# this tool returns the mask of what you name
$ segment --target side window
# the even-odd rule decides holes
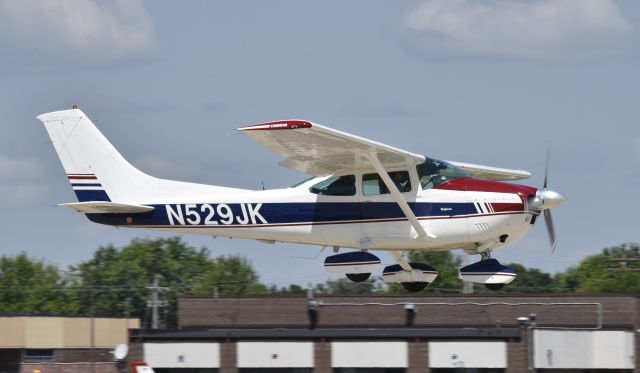
[[[363,195],[377,195],[390,193],[384,182],[377,173],[363,175]],[[400,192],[402,193],[411,191],[411,186],[410,177],[408,171],[395,171],[393,172],[389,172],[388,174]]]
[[[332,177],[317,184],[316,184],[309,189],[311,193],[322,195],[341,196],[352,196],[356,194],[355,177],[354,175],[346,175],[344,176],[340,176]]]

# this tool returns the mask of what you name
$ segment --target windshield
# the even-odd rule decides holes
[[[470,177],[470,175],[460,168],[444,161],[427,158],[425,162],[416,166],[419,180],[423,190],[429,189],[456,179]]]
[[[295,188],[303,184],[304,184],[313,179],[317,177],[315,176],[311,176],[290,186],[289,188]]]

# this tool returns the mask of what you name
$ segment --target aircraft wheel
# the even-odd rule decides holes
[[[485,285],[489,290],[496,291],[502,289],[505,285],[506,284],[502,284],[498,283],[499,284],[485,284]]]
[[[345,275],[348,279],[354,282],[363,282],[370,278],[371,273],[359,273],[353,274],[349,273]]]
[[[421,291],[427,287],[428,283],[426,282],[401,282],[402,286],[408,291],[413,292],[417,292]]]

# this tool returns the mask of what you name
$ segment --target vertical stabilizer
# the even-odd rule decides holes
[[[219,194],[240,193],[246,190],[191,183],[155,178],[142,172],[129,163],[114,147],[83,112],[75,107],[71,110],[58,111],[40,115],[36,118],[43,122],[75,193],[80,202],[116,202],[141,204],[180,199],[205,200]]]
[[[126,192],[123,187],[132,183],[140,183],[150,178],[127,162],[81,110],[75,109],[47,113],[37,117],[45,126],[65,170],[72,187],[79,201],[96,201],[127,200]]]

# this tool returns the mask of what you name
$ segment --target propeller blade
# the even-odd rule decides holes
[[[548,141],[547,143],[546,149],[545,164],[545,173],[544,178],[543,189],[547,189],[548,175],[548,171],[550,159],[551,145]]]
[[[547,230],[551,245],[552,251],[552,253],[555,253],[556,249],[557,242],[556,239],[554,226],[552,218],[551,211],[547,209],[543,212],[545,220]]]

